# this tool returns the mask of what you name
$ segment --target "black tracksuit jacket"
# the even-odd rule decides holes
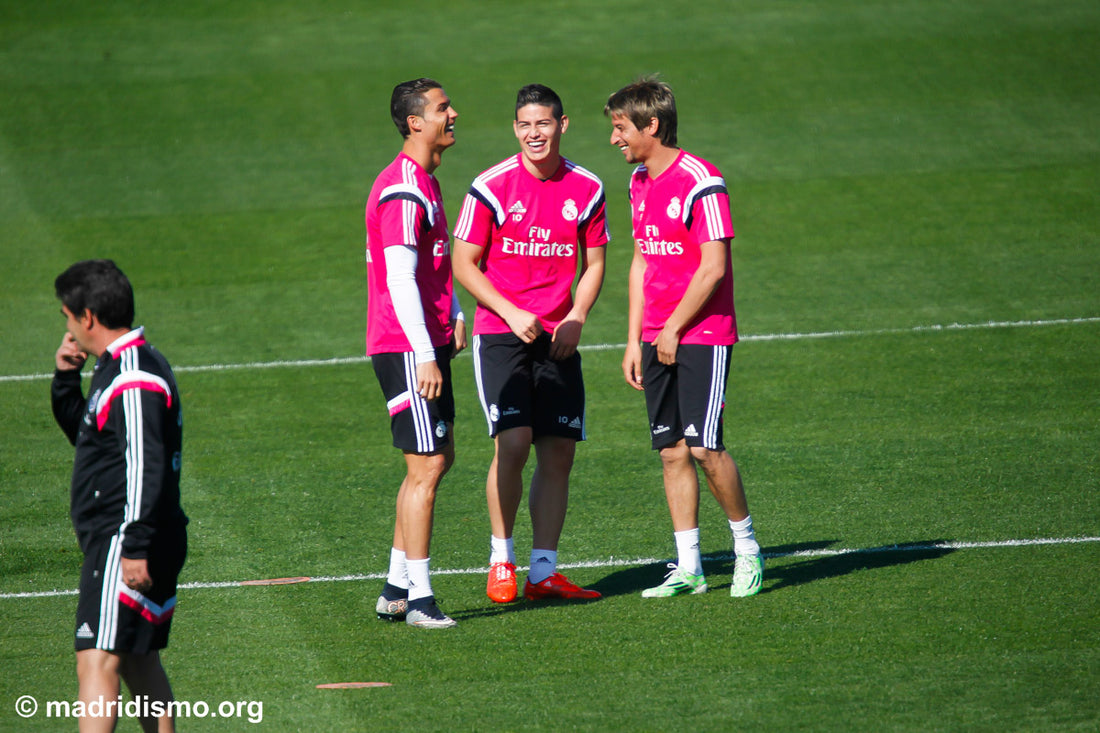
[[[87,552],[94,542],[121,533],[123,557],[142,560],[157,552],[159,543],[179,544],[188,520],[180,505],[180,474],[182,427],[179,392],[169,365],[161,354],[145,342],[141,328],[114,343],[97,361],[90,383],[88,399],[82,394],[80,371],[56,371],[50,391],[54,418],[76,448],[71,485],[71,517],[82,551]]]

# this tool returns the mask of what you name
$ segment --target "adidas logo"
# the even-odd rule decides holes
[[[684,431],[684,435],[687,437],[698,437],[698,433],[697,429],[694,424],[690,424]]]
[[[569,427],[573,429],[577,429],[581,428],[582,423],[579,417],[575,417],[569,424]]]
[[[526,213],[526,210],[521,201],[516,201],[509,209],[509,214],[511,214],[514,221],[517,222],[521,221]]]
[[[95,638],[95,635],[87,622],[84,622],[76,632],[76,638],[83,639],[91,639]]]

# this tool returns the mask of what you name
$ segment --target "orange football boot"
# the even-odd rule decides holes
[[[515,600],[517,595],[517,588],[516,569],[514,564],[506,562],[491,563],[487,582],[486,593],[491,600],[497,603],[507,603]]]
[[[542,582],[536,584],[526,581],[524,589],[524,597],[530,600],[549,599],[557,598],[562,599],[580,599],[587,600],[598,599],[603,596],[597,591],[581,588],[570,581],[563,575],[559,573],[554,573]]]

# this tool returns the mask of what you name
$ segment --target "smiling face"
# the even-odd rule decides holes
[[[633,164],[644,163],[654,148],[659,147],[660,143],[649,130],[656,124],[655,120],[643,130],[639,130],[631,120],[623,114],[611,113],[612,131],[610,143],[620,148],[624,155],[626,162]]]
[[[441,150],[451,147],[455,142],[454,127],[458,114],[451,105],[451,100],[442,88],[433,88],[424,93],[425,103],[422,114],[416,115],[422,123],[420,127],[420,132],[435,149]]]
[[[560,119],[555,118],[553,107],[535,104],[529,104],[517,109],[514,124],[514,132],[518,141],[525,164],[551,175],[557,167],[560,159],[560,145],[561,137],[568,125],[568,118],[563,115]]]

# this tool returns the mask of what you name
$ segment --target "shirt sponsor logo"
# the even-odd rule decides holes
[[[663,256],[667,255],[676,256],[684,254],[683,244],[679,242],[667,241],[659,239],[661,233],[659,227],[651,224],[645,226],[645,236],[637,238],[639,248],[643,255]]]
[[[638,242],[639,248],[643,255],[656,256],[678,256],[683,254],[684,252],[682,243],[666,241],[640,240]]]
[[[575,245],[571,243],[541,242],[525,242],[506,237],[502,241],[502,249],[505,254],[532,257],[573,257],[575,252]]]
[[[450,255],[449,244],[449,238],[437,239],[433,246],[433,257],[445,257]]]
[[[652,429],[652,434],[655,435],[661,434],[669,431],[672,429],[668,426],[664,425],[658,425]]]

